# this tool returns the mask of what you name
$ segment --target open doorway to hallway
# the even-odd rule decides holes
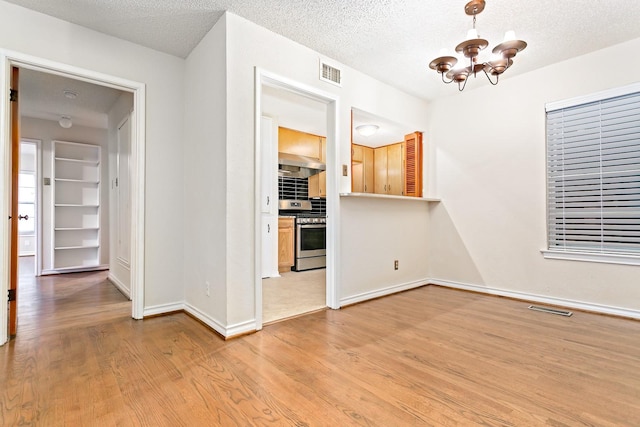
[[[53,300],[56,292],[65,292],[62,283],[85,289],[88,285],[114,286],[128,298],[130,294],[130,178],[131,114],[133,110],[133,93],[54,74],[20,67],[19,95],[20,135],[19,209],[20,215],[18,238],[18,327],[31,323],[34,314],[30,307],[40,305],[42,294]],[[78,303],[84,305],[88,313],[97,302],[89,298],[79,298]],[[56,304],[56,310],[65,309],[67,305]],[[57,284],[41,290],[41,284]],[[57,279],[43,279],[49,275],[57,275]],[[80,295],[73,291],[74,298]],[[80,278],[86,282],[77,283]]]

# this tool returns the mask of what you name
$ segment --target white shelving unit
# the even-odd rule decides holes
[[[61,141],[53,141],[53,238],[52,265],[54,270],[58,272],[96,269],[100,267],[100,187],[101,165],[101,146]]]

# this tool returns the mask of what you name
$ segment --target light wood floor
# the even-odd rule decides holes
[[[226,342],[185,314],[135,321],[130,318],[129,302],[104,279],[104,273],[46,277],[35,282],[30,302],[21,300],[19,337],[0,348],[0,425],[81,426],[350,426],[454,426],[640,426],[640,322],[582,313],[567,318],[526,310],[527,303],[430,286],[334,311],[329,310],[270,325],[261,332]]]

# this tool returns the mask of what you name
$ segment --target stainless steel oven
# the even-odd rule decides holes
[[[295,258],[294,271],[300,271],[326,267],[326,217],[302,217],[300,216],[296,218],[295,247]]]
[[[279,201],[279,215],[291,215],[295,216],[295,234],[294,265],[292,270],[297,271],[301,271],[326,267],[326,215],[312,212],[312,204],[309,200],[283,199]]]

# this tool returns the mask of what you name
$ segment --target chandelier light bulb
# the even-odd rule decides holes
[[[467,33],[466,40],[471,40],[478,39],[478,33],[476,29],[474,28],[470,29],[469,29]]]
[[[503,41],[505,42],[513,40],[516,40],[515,33],[515,31],[511,30],[509,30],[505,32],[504,40]]]

